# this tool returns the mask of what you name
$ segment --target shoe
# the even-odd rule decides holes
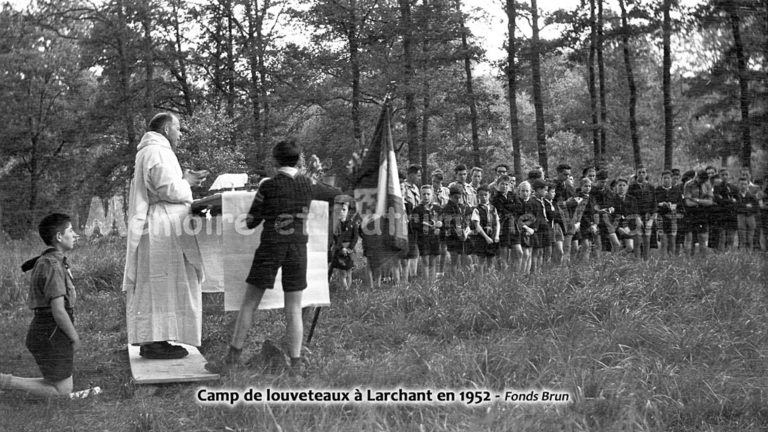
[[[261,351],[248,360],[247,366],[252,368],[257,367],[264,367],[266,373],[277,375],[288,369],[288,364],[286,360],[286,357],[282,350],[270,340],[268,339],[263,342]]]
[[[289,370],[289,375],[295,377],[304,377],[306,374],[307,365],[307,361],[302,357],[297,358],[292,358]]]
[[[209,362],[204,365],[205,369],[210,372],[222,375],[227,373],[232,370],[243,366],[240,360],[240,353],[243,351],[238,349],[236,354],[231,347],[227,354],[222,360]]]
[[[84,399],[90,396],[94,396],[100,394],[102,391],[100,387],[96,386],[91,388],[75,392],[70,393],[69,396],[70,399]]]
[[[155,342],[143,345],[140,348],[140,356],[149,359],[179,359],[188,356],[188,351],[183,347],[170,344],[164,341],[162,342]]]

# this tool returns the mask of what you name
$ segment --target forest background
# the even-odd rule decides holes
[[[105,1],[63,0],[1,5],[0,19],[0,235],[24,236],[42,214],[55,209],[67,211],[83,224],[93,195],[104,199],[125,193],[131,177],[136,148],[150,116],[163,109],[179,113],[185,130],[178,152],[183,167],[208,169],[214,174],[270,170],[269,148],[285,136],[295,137],[308,153],[333,162],[328,171],[344,182],[347,160],[367,146],[386,93],[392,95],[394,135],[402,169],[409,163],[425,165],[424,176],[438,167],[450,174],[457,163],[489,168],[506,161],[518,176],[537,164],[549,171],[565,160],[579,173],[584,166],[599,165],[614,175],[627,175],[641,163],[656,175],[664,168],[688,169],[710,163],[731,168],[750,166],[756,179],[766,172],[768,53],[768,3],[754,0],[691,2],[672,0],[586,0],[564,4],[561,9],[531,1],[501,0],[479,3],[463,0],[111,0]],[[489,41],[503,41],[504,57],[489,55]],[[496,31],[499,21],[506,21],[506,32]]]

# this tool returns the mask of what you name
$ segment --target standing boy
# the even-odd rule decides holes
[[[749,188],[749,180],[746,176],[739,179],[739,188],[735,210],[736,210],[739,241],[739,247],[748,251],[751,251],[753,247],[753,240],[756,227],[756,220],[755,216],[759,208],[759,202]]]
[[[417,241],[418,242],[419,254],[422,258],[422,266],[427,276],[428,280],[433,280],[436,276],[436,266],[440,252],[440,238],[442,223],[440,217],[441,207],[433,202],[433,188],[429,185],[425,185],[421,187],[421,203],[414,209],[411,221],[415,226],[419,227]]]
[[[244,298],[238,315],[227,355],[221,363],[209,363],[206,368],[215,372],[220,372],[240,363],[240,356],[253,320],[253,314],[258,307],[266,290],[273,288],[277,272],[282,268],[282,284],[284,293],[287,340],[292,373],[302,374],[304,365],[301,355],[303,328],[301,309],[302,294],[307,285],[307,248],[308,236],[305,223],[312,198],[333,199],[331,191],[321,184],[313,185],[309,178],[300,174],[297,166],[301,152],[300,148],[294,141],[280,141],[273,149],[272,154],[278,168],[277,176],[264,181],[257,192],[246,219],[247,228],[252,229],[264,222],[260,244],[254,255],[252,266],[246,280],[247,286]]]
[[[406,281],[417,276],[418,268],[419,251],[418,246],[418,236],[419,226],[410,222],[410,218],[416,206],[420,205],[420,191],[419,187],[421,174],[421,167],[415,164],[408,167],[406,181],[401,184],[402,192],[406,213],[409,218],[408,229],[408,248],[403,257],[401,264],[405,272],[405,279]]]
[[[26,346],[33,356],[44,378],[24,378],[0,373],[0,389],[11,389],[22,390],[34,395],[43,397],[64,396],[71,394],[73,383],[72,375],[74,351],[80,349],[80,338],[74,326],[73,308],[76,302],[76,294],[71,273],[64,253],[73,249],[78,236],[72,229],[71,219],[67,215],[55,213],[42,218],[38,228],[39,235],[48,247],[41,256],[26,262],[21,269],[25,271],[32,270],[29,289],[28,305],[35,312],[26,337]]]
[[[452,262],[451,268],[454,272],[465,267],[469,264],[467,257],[468,251],[467,244],[467,240],[469,220],[469,207],[463,202],[462,191],[458,186],[452,186],[450,189],[449,201],[443,209],[443,220],[444,234],[448,252],[450,252]]]
[[[502,267],[508,267],[511,263],[513,271],[519,271],[522,257],[522,250],[520,246],[520,235],[516,225],[517,218],[522,214],[522,205],[512,190],[510,177],[506,175],[501,175],[498,180],[497,187],[498,191],[492,197],[491,204],[495,207],[499,217],[500,226],[499,247],[500,262],[503,263]]]
[[[536,218],[536,231],[532,240],[533,255],[531,269],[532,273],[540,272],[543,266],[546,247],[551,249],[553,238],[552,222],[554,214],[550,207],[545,201],[548,190],[546,182],[540,179],[535,179],[531,186],[534,196],[531,201],[533,202],[532,209]]]
[[[647,180],[648,177],[646,168],[641,165],[636,169],[636,182],[629,186],[627,194],[635,197],[639,219],[639,225],[634,239],[636,243],[635,255],[646,260],[649,258],[650,244],[651,235],[657,218],[657,204],[654,187]]]
[[[471,220],[474,235],[473,246],[473,254],[477,256],[479,266],[482,274],[488,266],[492,264],[493,257],[495,256],[499,241],[499,219],[497,211],[490,202],[490,191],[487,185],[480,185],[477,191],[478,204],[473,210]]]
[[[616,231],[618,239],[624,244],[624,250],[628,253],[633,252],[635,247],[640,247],[634,243],[637,236],[637,231],[640,227],[639,218],[637,210],[637,200],[632,196],[628,194],[628,180],[625,178],[619,178],[616,182],[617,193],[613,202],[614,213],[615,218],[614,221],[617,225]]]
[[[677,225],[678,219],[678,210],[682,205],[682,194],[680,189],[673,186],[671,172],[666,170],[661,173],[661,185],[656,188],[655,192],[658,208],[657,212],[661,218],[660,229],[661,227],[661,245],[660,249],[669,256],[675,255],[676,236],[678,231]]]
[[[712,185],[708,181],[709,179],[706,170],[700,170],[694,178],[685,183],[683,190],[683,194],[685,202],[687,223],[692,238],[691,245],[691,253],[693,256],[695,249],[695,245],[698,239],[699,250],[702,255],[706,253],[708,247],[709,233],[709,212],[714,204],[714,198]]]

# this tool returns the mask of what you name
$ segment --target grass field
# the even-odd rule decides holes
[[[85,347],[75,355],[75,388],[99,385],[105,393],[85,400],[36,400],[11,392],[0,393],[0,430],[187,431],[251,430],[278,431],[364,431],[671,430],[732,431],[768,430],[768,297],[766,255],[738,253],[711,255],[702,261],[683,257],[670,261],[639,262],[622,257],[608,257],[589,265],[553,270],[547,275],[509,278],[493,272],[482,278],[474,274],[454,280],[443,279],[434,286],[387,287],[373,291],[359,285],[347,292],[332,287],[332,307],[324,311],[307,356],[309,363],[306,378],[267,374],[258,367],[240,370],[208,385],[221,389],[350,389],[358,388],[477,389],[503,394],[508,390],[552,389],[571,393],[571,404],[519,404],[496,402],[471,407],[461,403],[416,405],[394,404],[288,405],[250,404],[205,406],[196,402],[197,385],[137,386],[131,382],[127,356],[123,299],[119,289],[123,264],[123,243],[80,246],[70,256],[80,295],[75,321]],[[0,255],[0,333],[5,344],[0,354],[0,371],[25,376],[40,376],[23,343],[31,315],[24,305],[26,280],[17,267],[41,249],[34,241],[3,244]],[[223,295],[205,295],[202,352],[210,359],[223,355],[234,314],[223,312]],[[281,340],[284,320],[279,312],[260,313],[246,348],[246,358],[257,352],[263,339]]]

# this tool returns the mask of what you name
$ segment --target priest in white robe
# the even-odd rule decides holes
[[[129,196],[127,249],[123,288],[126,293],[126,307],[128,344],[141,344],[140,355],[154,359],[174,359],[188,355],[183,347],[167,343],[173,341],[196,346],[201,346],[202,306],[201,284],[204,276],[201,255],[190,223],[189,210],[193,199],[191,186],[199,186],[204,179],[206,172],[182,171],[174,151],[181,135],[178,117],[169,113],[159,113],[150,121],[148,129],[138,145],[134,173]]]

